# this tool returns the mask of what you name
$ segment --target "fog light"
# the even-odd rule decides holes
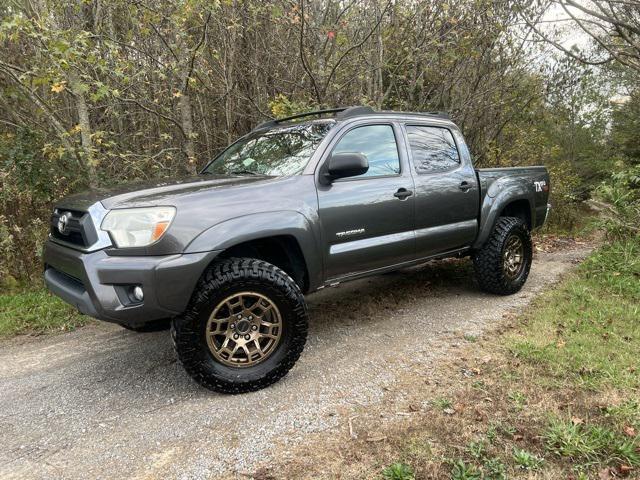
[[[132,291],[132,295],[134,299],[140,302],[144,300],[144,295],[142,287],[138,286],[135,286]]]

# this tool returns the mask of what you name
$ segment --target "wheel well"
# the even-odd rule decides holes
[[[309,279],[305,260],[297,240],[291,236],[284,235],[251,240],[231,247],[222,252],[217,258],[245,257],[256,258],[270,263],[278,267],[287,273],[296,283],[305,294],[308,290],[309,286]]]
[[[527,200],[518,200],[511,203],[504,207],[499,216],[506,216],[519,218],[525,222],[530,231],[532,227],[532,223],[530,205]]]

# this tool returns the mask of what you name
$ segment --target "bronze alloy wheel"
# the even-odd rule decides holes
[[[513,217],[499,217],[489,237],[479,250],[474,252],[473,261],[476,278],[482,290],[499,295],[508,295],[518,292],[527,280],[531,266],[533,249],[530,235],[527,224],[521,218]]]
[[[261,294],[253,292],[240,292],[227,297],[218,304],[210,316],[206,328],[207,342],[210,350],[216,360],[226,365],[236,367],[248,367],[253,366],[267,359],[277,347],[282,335],[282,320],[280,312],[275,304],[267,297]]]
[[[510,279],[514,279],[518,277],[522,271],[524,266],[524,247],[521,238],[516,235],[511,235],[507,240],[503,253],[503,273]]]

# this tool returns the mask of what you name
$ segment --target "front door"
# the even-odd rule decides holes
[[[474,241],[478,230],[479,188],[478,183],[468,150],[460,133],[441,126],[406,124],[405,128],[407,141],[415,178],[415,197],[416,251],[418,259],[467,246]]]
[[[358,125],[342,134],[330,153],[356,152],[366,156],[370,167],[365,174],[337,180],[329,185],[318,185],[319,211],[322,228],[324,251],[325,278],[333,279],[372,270],[414,259],[415,254],[414,229],[414,186],[404,148],[399,149],[397,139],[401,137],[400,127],[391,124]]]

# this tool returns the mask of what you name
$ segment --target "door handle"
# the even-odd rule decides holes
[[[472,188],[472,186],[469,182],[465,181],[462,181],[458,188],[464,192],[466,192]]]
[[[412,191],[405,188],[400,188],[394,193],[394,197],[401,199],[399,200],[404,200],[413,194],[413,192]]]

